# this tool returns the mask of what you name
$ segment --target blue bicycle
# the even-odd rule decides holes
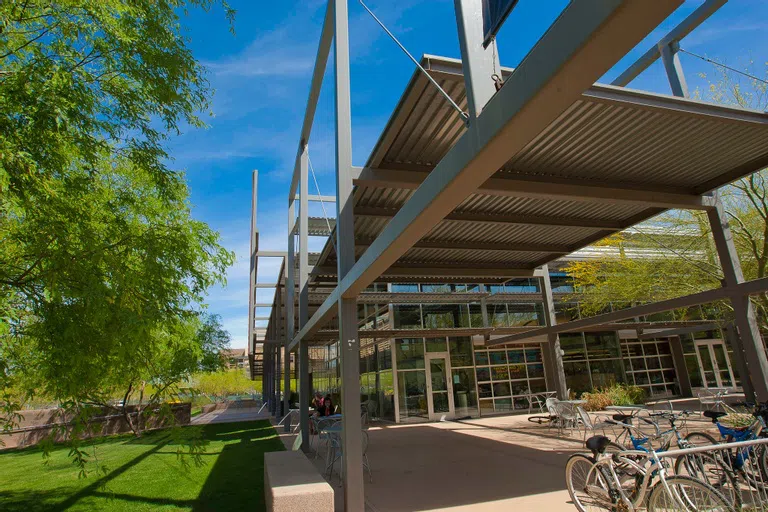
[[[719,441],[709,434],[704,432],[691,432],[684,439],[692,446],[701,446],[752,440],[766,437],[766,417],[768,417],[768,403],[757,406],[752,414],[754,418],[747,426],[729,426],[721,424],[720,419],[729,413],[714,411],[704,411],[703,416],[711,419],[713,424],[717,427],[721,438]],[[765,488],[766,477],[768,477],[768,451],[763,445],[755,448],[751,447],[727,452],[724,462],[732,471],[742,477],[744,481],[755,488]]]

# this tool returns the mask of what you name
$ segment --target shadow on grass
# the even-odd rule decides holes
[[[198,499],[191,509],[195,512],[227,510],[228,511],[265,511],[263,469],[265,452],[284,450],[283,445],[273,428],[265,421],[245,423],[212,424],[205,427],[205,437],[212,440],[238,441],[224,446],[199,494]]]
[[[126,444],[155,445],[102,477],[93,480],[90,484],[61,500],[71,490],[65,488],[47,491],[0,491],[0,509],[4,512],[28,512],[32,511],[61,512],[66,511],[85,498],[97,498],[157,506],[173,506],[193,511],[238,510],[260,511],[265,509],[263,489],[263,460],[265,452],[283,450],[283,445],[268,422],[264,421],[245,422],[215,424],[203,426],[203,438],[213,442],[225,442],[218,453],[207,453],[202,455],[218,455],[206,480],[202,485],[198,496],[195,500],[173,498],[174,481],[168,481],[168,496],[160,498],[105,491],[105,485],[153,455],[176,453],[175,449],[169,450],[172,444],[172,437],[165,432],[154,432],[137,439],[129,439]],[[126,441],[125,435],[118,438],[106,438],[98,441],[99,446]]]

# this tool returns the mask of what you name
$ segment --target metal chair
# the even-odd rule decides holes
[[[343,451],[341,441],[341,436],[333,435],[329,439],[329,457],[330,461],[327,466],[327,472],[329,479],[332,479],[333,469],[337,460],[341,462],[343,455]],[[368,471],[369,477],[369,482],[372,482],[372,474],[368,457],[367,456],[367,450],[369,442],[368,432],[364,430],[361,432],[362,442],[362,449],[363,469]],[[343,481],[344,476],[343,474],[344,466],[342,462],[339,473],[340,479],[340,485]]]
[[[593,421],[589,414],[580,406],[576,406],[575,409],[581,424],[584,428],[584,435],[583,439],[586,441],[588,432],[592,435],[597,435],[597,431],[600,430],[602,435],[605,435],[605,429],[609,426],[612,430],[616,423],[611,421],[607,418],[603,419],[597,416],[596,421]]]

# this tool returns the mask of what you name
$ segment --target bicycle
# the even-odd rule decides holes
[[[569,494],[576,508],[581,512],[600,510],[633,512],[646,507],[649,512],[659,512],[673,510],[698,511],[734,511],[727,498],[711,485],[695,478],[683,475],[667,476],[667,463],[662,463],[655,451],[625,451],[606,456],[605,451],[612,441],[604,436],[594,436],[585,443],[594,456],[575,454],[568,459],[566,466],[566,482]]]
[[[633,450],[648,453],[652,451],[655,442],[658,447],[655,451],[662,452],[669,450],[674,442],[680,450],[695,447],[683,437],[678,426],[678,421],[684,420],[691,415],[691,411],[665,411],[650,414],[650,418],[637,418],[654,427],[655,434],[648,435],[639,428],[633,425],[631,416],[618,414],[613,416],[613,420],[622,428],[624,433],[631,443]],[[687,475],[705,482],[717,489],[732,503],[737,510],[742,507],[742,496],[738,488],[738,483],[735,475],[730,467],[713,455],[706,453],[699,453],[685,455],[677,458],[674,467],[675,475]],[[663,419],[669,422],[668,430],[663,430],[657,419]],[[641,435],[637,438],[633,432],[637,432]],[[621,435],[616,439],[621,439]]]
[[[751,486],[755,488],[765,488],[768,475],[768,451],[765,447],[761,447],[756,450],[750,447],[745,449],[731,451],[723,462],[733,472],[739,475]],[[727,444],[735,442],[753,440],[762,437],[766,437],[766,417],[768,417],[768,404],[761,404],[756,406],[752,414],[755,418],[749,425],[742,427],[731,427],[723,425],[719,420],[729,413],[710,411],[705,411],[702,415],[709,418],[719,431],[722,443]],[[714,437],[704,432],[691,432],[684,438],[691,446],[713,445],[719,443]]]

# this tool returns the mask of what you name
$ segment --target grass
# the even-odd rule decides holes
[[[202,457],[204,464],[199,468],[191,461],[187,468],[179,462],[173,441],[166,432],[152,432],[139,439],[128,436],[115,436],[97,441],[97,452],[100,462],[109,468],[105,476],[92,471],[87,478],[78,478],[76,469],[68,455],[68,448],[62,446],[55,448],[47,465],[43,464],[42,451],[35,448],[0,453],[0,509],[6,512],[55,511],[184,511],[243,510],[256,511],[265,510],[263,487],[263,452],[284,450],[283,445],[269,421],[244,422],[207,425],[203,427],[203,436],[209,443]]]

